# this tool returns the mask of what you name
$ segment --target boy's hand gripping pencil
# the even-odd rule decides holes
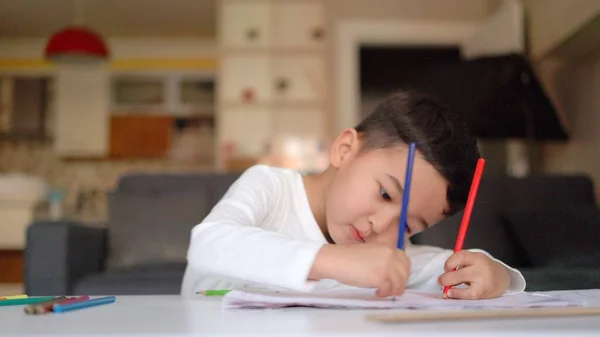
[[[414,164],[415,155],[416,149],[416,144],[410,142],[408,152],[407,166],[405,176],[405,184],[403,192],[402,205],[400,218],[398,242],[397,245],[398,249],[404,249],[404,238],[407,224],[408,204],[409,199],[411,182],[412,178],[412,172]]]
[[[485,165],[485,161],[483,158],[479,158],[477,164],[473,179],[461,223],[457,239],[454,250],[455,253],[463,249],[464,240],[466,235],[475,201],[477,194],[483,171]],[[445,286],[443,290],[443,298],[448,298],[447,294],[451,286]]]

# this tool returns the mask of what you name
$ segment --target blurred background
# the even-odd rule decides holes
[[[293,168],[309,173],[326,168],[328,144],[343,128],[354,126],[386,96],[398,89],[418,89],[439,97],[464,116],[479,140],[482,153],[487,159],[486,175],[520,182],[535,177],[556,177],[586,180],[571,193],[595,211],[581,223],[596,224],[596,200],[600,190],[600,124],[600,1],[594,0],[144,0],[0,0],[0,294],[31,293],[177,293],[183,269],[190,228],[201,220],[240,172],[257,162]],[[536,192],[551,196],[564,193],[568,184],[555,190]],[[550,200],[543,205],[553,209],[564,201]],[[555,180],[541,180],[536,186],[546,187]],[[525,265],[536,265],[531,252]],[[126,275],[120,282],[113,275]],[[595,267],[592,282],[598,281]]]

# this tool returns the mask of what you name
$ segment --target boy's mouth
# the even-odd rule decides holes
[[[361,242],[365,242],[365,240],[364,238],[357,229],[353,226],[351,226],[351,234],[353,238],[357,241]]]

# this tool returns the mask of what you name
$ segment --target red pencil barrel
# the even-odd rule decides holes
[[[457,252],[462,250],[463,245],[466,234],[470,221],[471,216],[474,206],[485,163],[485,159],[479,157],[476,167],[473,179],[465,208],[460,227],[454,251]]]

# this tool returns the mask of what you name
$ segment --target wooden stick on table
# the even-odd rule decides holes
[[[366,315],[366,319],[370,321],[389,323],[406,323],[417,322],[440,321],[458,321],[484,319],[499,319],[532,318],[564,317],[581,316],[591,316],[600,315],[600,307],[566,307],[562,308],[536,308],[518,309],[496,310],[466,311],[442,311],[412,312],[401,312],[380,314],[380,313]]]

